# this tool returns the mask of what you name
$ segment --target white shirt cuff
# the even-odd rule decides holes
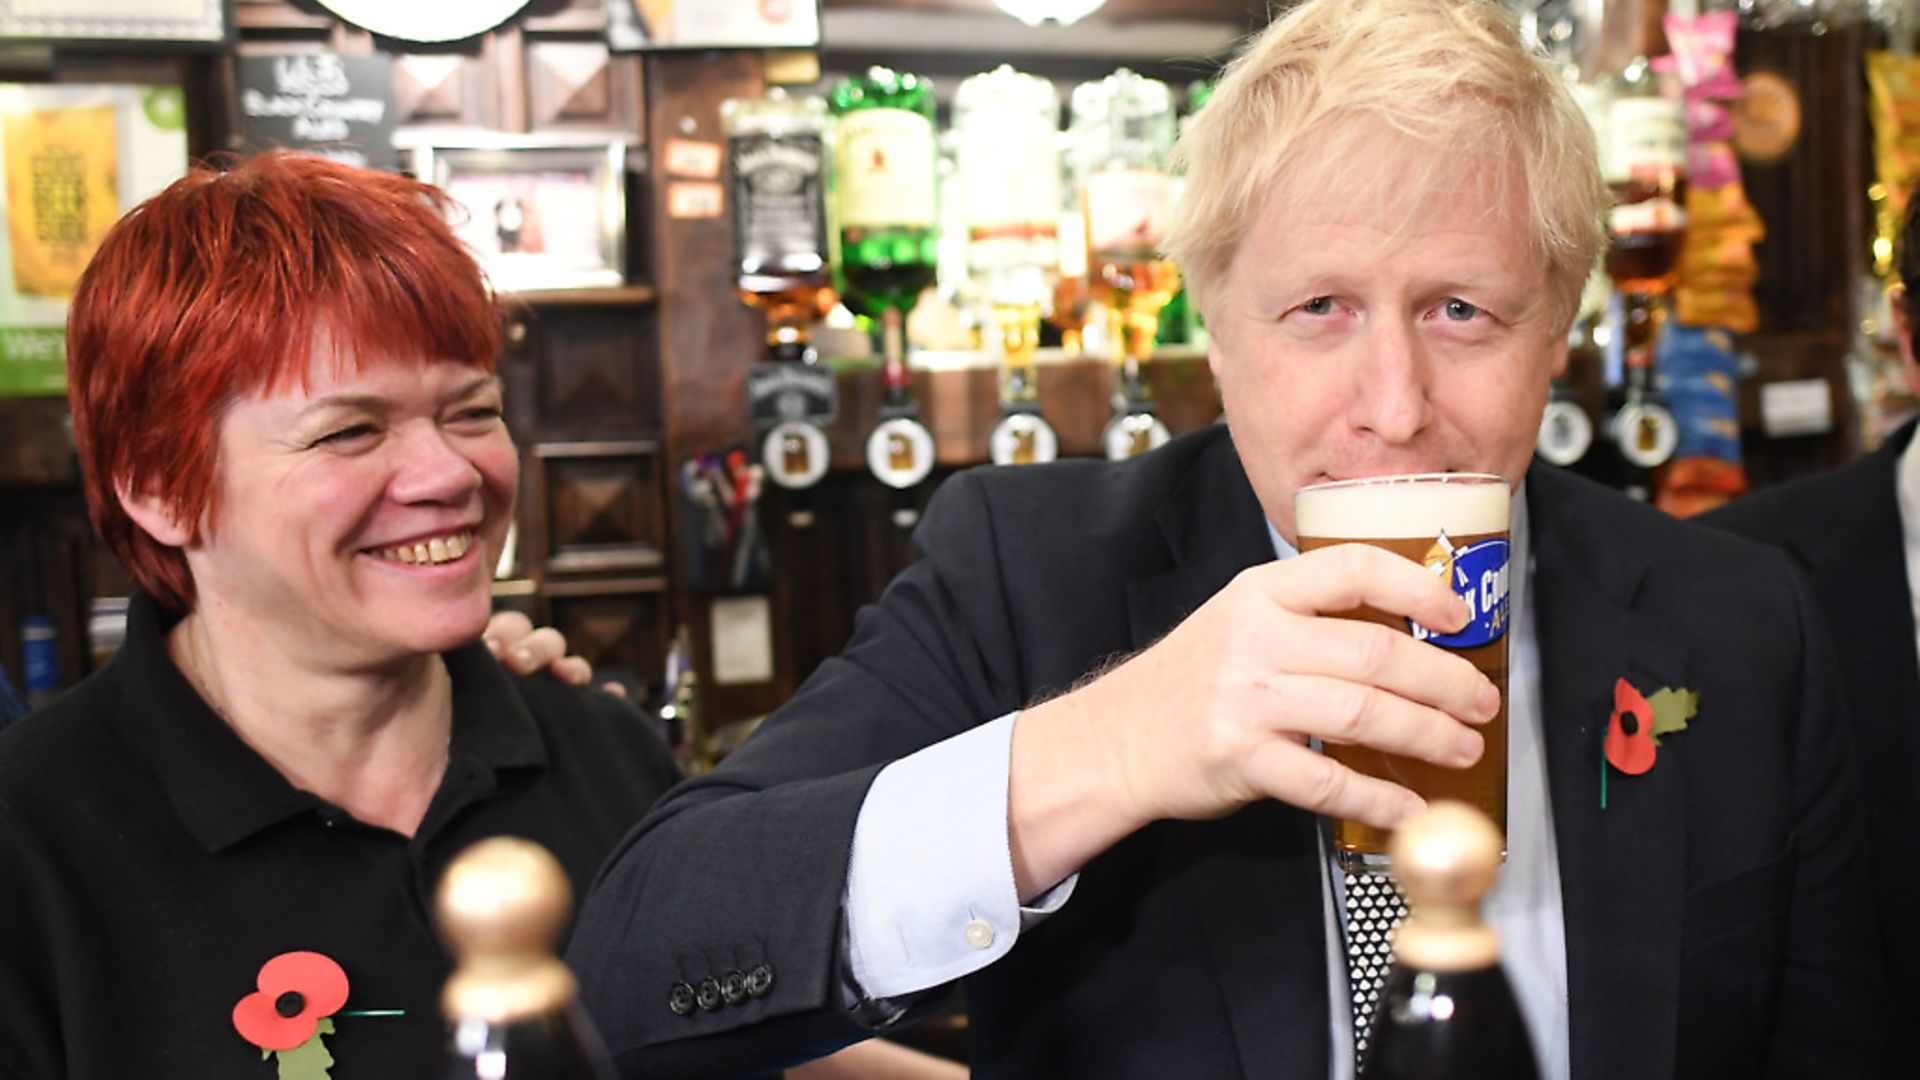
[[[1067,878],[1024,907],[1019,904],[1011,861],[1007,816],[1011,738],[1017,711],[895,761],[878,773],[863,802],[854,833],[845,900],[848,968],[860,992],[869,1000],[893,998],[940,986],[983,968],[1011,949],[1019,933],[1061,908],[1069,899],[1078,875]]]

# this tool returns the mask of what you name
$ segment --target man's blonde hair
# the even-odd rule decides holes
[[[1210,311],[1245,230],[1275,182],[1302,169],[1301,155],[1364,153],[1370,148],[1347,137],[1369,119],[1416,144],[1454,155],[1516,150],[1536,251],[1543,257],[1558,316],[1570,327],[1580,292],[1606,240],[1602,220],[1610,198],[1599,171],[1592,129],[1553,67],[1526,47],[1513,18],[1493,0],[1305,0],[1246,45],[1224,74],[1208,104],[1192,119],[1175,152],[1186,169],[1187,187],[1166,244],[1201,311]]]

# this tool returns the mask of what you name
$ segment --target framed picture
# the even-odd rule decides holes
[[[820,0],[603,0],[608,20],[608,42],[615,51],[798,48],[814,48],[821,44]]]
[[[621,142],[518,139],[512,142],[415,147],[415,174],[445,190],[460,206],[451,223],[456,233],[471,247],[496,289],[506,291],[618,286],[625,281],[624,177],[626,148]]]
[[[0,396],[65,394],[65,337],[68,305],[80,276],[106,233],[123,214],[182,175],[187,165],[185,98],[180,86],[0,84],[0,154],[4,161],[4,184],[0,184]]]
[[[131,45],[226,47],[233,43],[232,0],[0,0],[0,38],[17,42],[67,46],[92,44],[121,48]]]

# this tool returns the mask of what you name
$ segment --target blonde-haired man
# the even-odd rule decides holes
[[[861,618],[853,641],[717,773],[672,795],[607,868],[584,912],[571,957],[621,1063],[635,1076],[727,1073],[767,1067],[908,1021],[943,987],[965,980],[974,1071],[1011,1077],[1345,1077],[1355,1069],[1339,882],[1320,839],[1328,815],[1392,826],[1420,804],[1405,788],[1357,775],[1312,749],[1312,739],[1357,743],[1459,767],[1478,758],[1498,694],[1463,660],[1403,635],[1326,616],[1365,603],[1434,626],[1459,627],[1465,606],[1413,563],[1351,546],[1295,555],[1292,492],[1316,480],[1435,470],[1501,473],[1516,483],[1508,869],[1490,907],[1547,1077],[1864,1076],[1874,1068],[1878,974],[1860,810],[1824,640],[1784,559],[1743,542],[1694,530],[1529,459],[1580,283],[1598,253],[1604,199],[1590,134],[1561,87],[1491,0],[1307,0],[1249,44],[1185,139],[1190,193],[1173,247],[1208,318],[1227,423],[1120,466],[1086,461],[962,474],[940,492],[916,537],[924,556]],[[1619,681],[1696,690],[1701,712],[1646,776],[1616,779],[1602,809],[1603,733]],[[675,990],[760,970],[766,995],[675,1009]]]

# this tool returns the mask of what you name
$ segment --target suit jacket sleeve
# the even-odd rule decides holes
[[[914,539],[924,557],[890,585],[877,605],[861,612],[848,649],[829,661],[719,769],[672,792],[618,848],[585,901],[569,950],[587,1005],[623,1071],[647,1076],[720,1075],[772,1068],[826,1051],[870,1032],[844,1005],[840,911],[853,828],[868,787],[884,764],[1017,708],[1018,646],[1009,626],[1001,566],[990,509],[973,478],[962,473],[936,494]],[[764,993],[679,1016],[669,1005],[676,982],[693,986],[763,967],[773,980]]]

